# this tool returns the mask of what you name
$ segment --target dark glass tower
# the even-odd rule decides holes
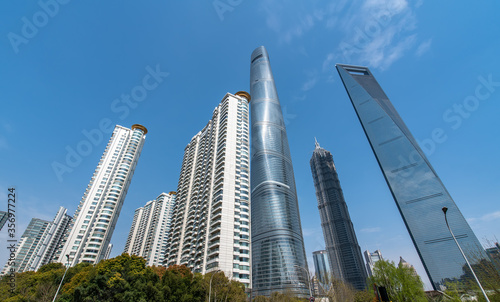
[[[330,277],[330,266],[326,250],[322,250],[318,251],[314,251],[313,254],[313,261],[315,269],[315,275],[319,282],[323,284],[327,283],[327,279],[328,281]]]
[[[445,223],[442,207],[448,207],[448,222],[456,237],[468,258],[473,264],[481,257],[486,258],[479,242],[472,230],[434,170],[423,152],[369,69],[365,67],[342,65],[336,64],[337,69],[357,114],[366,135],[410,235],[434,289],[439,289],[444,281],[460,279],[463,274],[462,269],[466,264]]]
[[[367,276],[363,261],[361,252],[343,195],[338,176],[333,159],[332,154],[328,151],[320,147],[316,141],[316,147],[311,158],[310,162],[316,193],[325,243],[330,266],[330,270],[335,278],[351,284],[356,290],[364,290],[366,287]]]
[[[252,99],[251,105],[251,135],[252,139],[251,150],[251,210],[252,264],[253,296],[263,295],[268,296],[274,291],[289,292],[304,297],[308,295],[308,284],[307,267],[292,164],[284,121],[270,65],[269,57],[265,48],[262,46],[254,50],[251,56],[251,68],[250,83]]]

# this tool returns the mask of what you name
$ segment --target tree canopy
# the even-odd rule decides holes
[[[414,270],[401,264],[400,263],[397,267],[393,261],[380,260],[375,263],[373,271],[373,275],[370,279],[370,288],[374,284],[379,287],[382,286],[386,288],[390,300],[394,302],[412,302],[427,301],[423,286],[423,283],[420,278],[415,272]]]
[[[141,257],[125,254],[112,259],[100,261],[96,266],[86,263],[81,263],[68,269],[60,292],[56,301],[61,302],[88,302],[92,301],[107,302],[137,301],[142,302],[160,302],[181,301],[200,302],[208,300],[210,275],[193,274],[186,266],[156,267],[146,266],[146,261]],[[10,278],[4,277],[0,280],[0,299],[5,302],[35,301],[39,302],[52,301],[65,270],[64,265],[57,263],[52,263],[42,267],[36,272],[27,272],[16,274],[14,291],[11,292]],[[228,279],[223,273],[219,273],[212,279],[212,301],[245,301],[246,297],[244,287],[241,283]]]

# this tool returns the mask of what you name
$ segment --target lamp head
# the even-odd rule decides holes
[[[442,210],[444,214],[446,214],[448,209],[447,207],[443,207]]]

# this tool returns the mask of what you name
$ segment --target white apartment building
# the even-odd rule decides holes
[[[203,129],[193,137],[185,149],[178,186],[176,204],[173,210],[172,222],[165,261],[165,265],[184,264],[195,272],[206,273],[220,270],[228,277],[251,287],[250,230],[249,130],[249,109],[250,95],[244,91],[235,94],[227,93],[218,106],[214,109],[212,118]]]
[[[170,192],[169,194],[165,193],[161,193],[156,199],[148,202],[142,207],[136,209],[133,220],[123,253],[140,256],[146,259],[146,265],[150,266],[163,264],[171,222],[172,210],[175,203],[176,192]]]
[[[117,125],[114,130],[103,154],[86,190],[74,215],[72,223],[64,244],[59,253],[59,262],[67,264],[66,255],[69,256],[71,267],[81,262],[96,263],[108,256],[111,248],[110,241],[116,224],[144,143],[147,130],[144,126],[135,124],[130,129]]]
[[[380,250],[376,250],[375,252],[371,253],[367,250],[364,253],[364,255],[366,263],[366,267],[368,274],[370,277],[373,276],[373,269],[376,262],[380,260],[383,260],[383,258]]]
[[[8,260],[1,274],[6,274],[12,269],[16,272],[33,271],[37,271],[40,267],[53,261],[56,251],[60,244],[72,218],[67,214],[67,210],[61,206],[52,222],[36,218],[33,218],[17,244],[15,259],[13,263]]]

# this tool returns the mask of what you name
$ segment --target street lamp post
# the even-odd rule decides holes
[[[299,268],[303,270],[306,274],[306,277],[309,291],[310,295],[310,297],[313,297],[310,284],[309,275],[308,271],[303,267],[296,265],[294,265],[294,266]]]
[[[52,301],[53,302],[55,301],[59,291],[61,287],[66,274],[68,269],[70,265],[68,264],[70,263],[69,259],[69,255],[66,255],[67,259],[67,262],[66,269],[64,273],[58,288]]]
[[[491,302],[490,301],[483,288],[475,273],[470,264],[466,256],[461,248],[452,231],[448,223],[447,218],[447,212],[448,208],[447,207],[443,207],[442,210],[444,214],[446,224],[452,236],[460,251],[468,266],[472,273],[482,292],[487,302]]]
[[[214,272],[213,273],[210,279],[209,288],[209,299],[208,301],[210,302],[211,300],[210,301],[211,297],[211,289],[212,279],[216,273],[217,274],[219,272],[221,272],[221,270],[217,270]]]

